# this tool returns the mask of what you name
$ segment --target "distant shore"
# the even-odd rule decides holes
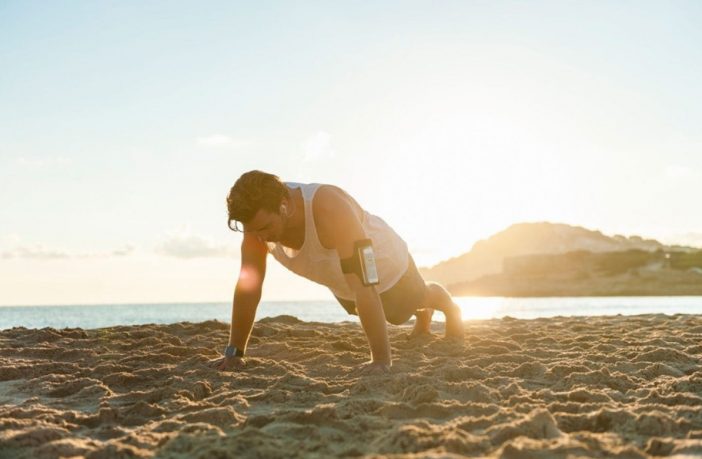
[[[626,273],[608,276],[584,275],[538,276],[511,275],[506,273],[485,276],[473,281],[447,285],[448,289],[453,295],[462,296],[544,297],[569,297],[664,296],[702,296],[702,274],[695,271],[681,272],[670,270],[647,274],[638,274]]]
[[[350,373],[368,358],[366,341],[359,324],[312,324],[285,315],[256,322],[249,350],[248,368],[238,373],[218,373],[204,366],[227,340],[227,325],[216,321],[162,325],[124,326],[96,329],[11,329],[0,332],[0,457],[33,458],[65,456],[104,457],[120,456],[137,457],[230,457],[352,456],[407,453],[501,457],[567,457],[647,457],[678,454],[702,455],[702,315],[656,315],[467,321],[465,342],[457,343],[440,338],[440,324],[434,324],[436,335],[408,342],[405,337],[410,326],[389,327],[395,362],[391,375],[358,377]]]

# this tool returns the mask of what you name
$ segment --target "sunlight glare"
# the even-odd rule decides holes
[[[246,266],[242,266],[240,276],[239,275],[238,288],[239,288],[246,292],[254,291],[260,285],[261,281],[260,276],[253,267]]]
[[[493,318],[497,316],[499,311],[505,309],[506,303],[506,299],[503,297],[454,297],[454,302],[460,306],[463,320],[481,320]]]

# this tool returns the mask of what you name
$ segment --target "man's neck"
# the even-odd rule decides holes
[[[304,200],[300,189],[297,188],[290,191],[293,204],[293,214],[288,219],[285,230],[280,241],[285,245],[286,242],[295,245],[304,241],[305,224]]]

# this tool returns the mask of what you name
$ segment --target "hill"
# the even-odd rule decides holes
[[[451,284],[447,287],[456,296],[511,296],[515,297],[538,296],[605,296],[702,295],[702,251],[692,252],[673,252],[661,250],[654,251],[634,250],[596,253],[587,251],[577,251],[561,254],[533,255],[505,258],[502,273],[483,276],[471,281]]]
[[[652,239],[645,239],[639,236],[605,235],[599,231],[585,229],[581,227],[555,223],[539,222],[516,224],[484,240],[478,241],[469,252],[442,262],[432,267],[419,269],[425,279],[439,282],[446,286],[455,294],[465,294],[467,285],[486,276],[502,275],[505,267],[505,261],[535,255],[559,255],[575,252],[599,254],[635,251],[646,253],[693,253],[696,249],[689,247],[669,246]],[[487,288],[484,281],[480,290],[485,290],[484,294],[494,289]],[[514,282],[518,277],[513,268],[510,274]],[[508,279],[503,277],[500,282],[492,281],[505,286]],[[615,258],[609,260],[614,263]]]

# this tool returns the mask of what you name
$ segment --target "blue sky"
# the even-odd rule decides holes
[[[697,211],[702,170],[702,30],[702,5],[698,2],[343,2],[211,2],[206,5],[194,2],[0,2],[0,290],[0,304],[88,302],[228,300],[238,271],[238,237],[226,230],[224,196],[240,173],[256,168],[276,173],[285,180],[336,183],[351,192],[368,210],[385,218],[407,241],[419,264],[432,264],[468,250],[474,242],[519,221],[557,221],[613,233],[636,234],[668,241],[702,245],[702,213]],[[325,290],[286,273],[271,259],[264,299],[331,298]]]

